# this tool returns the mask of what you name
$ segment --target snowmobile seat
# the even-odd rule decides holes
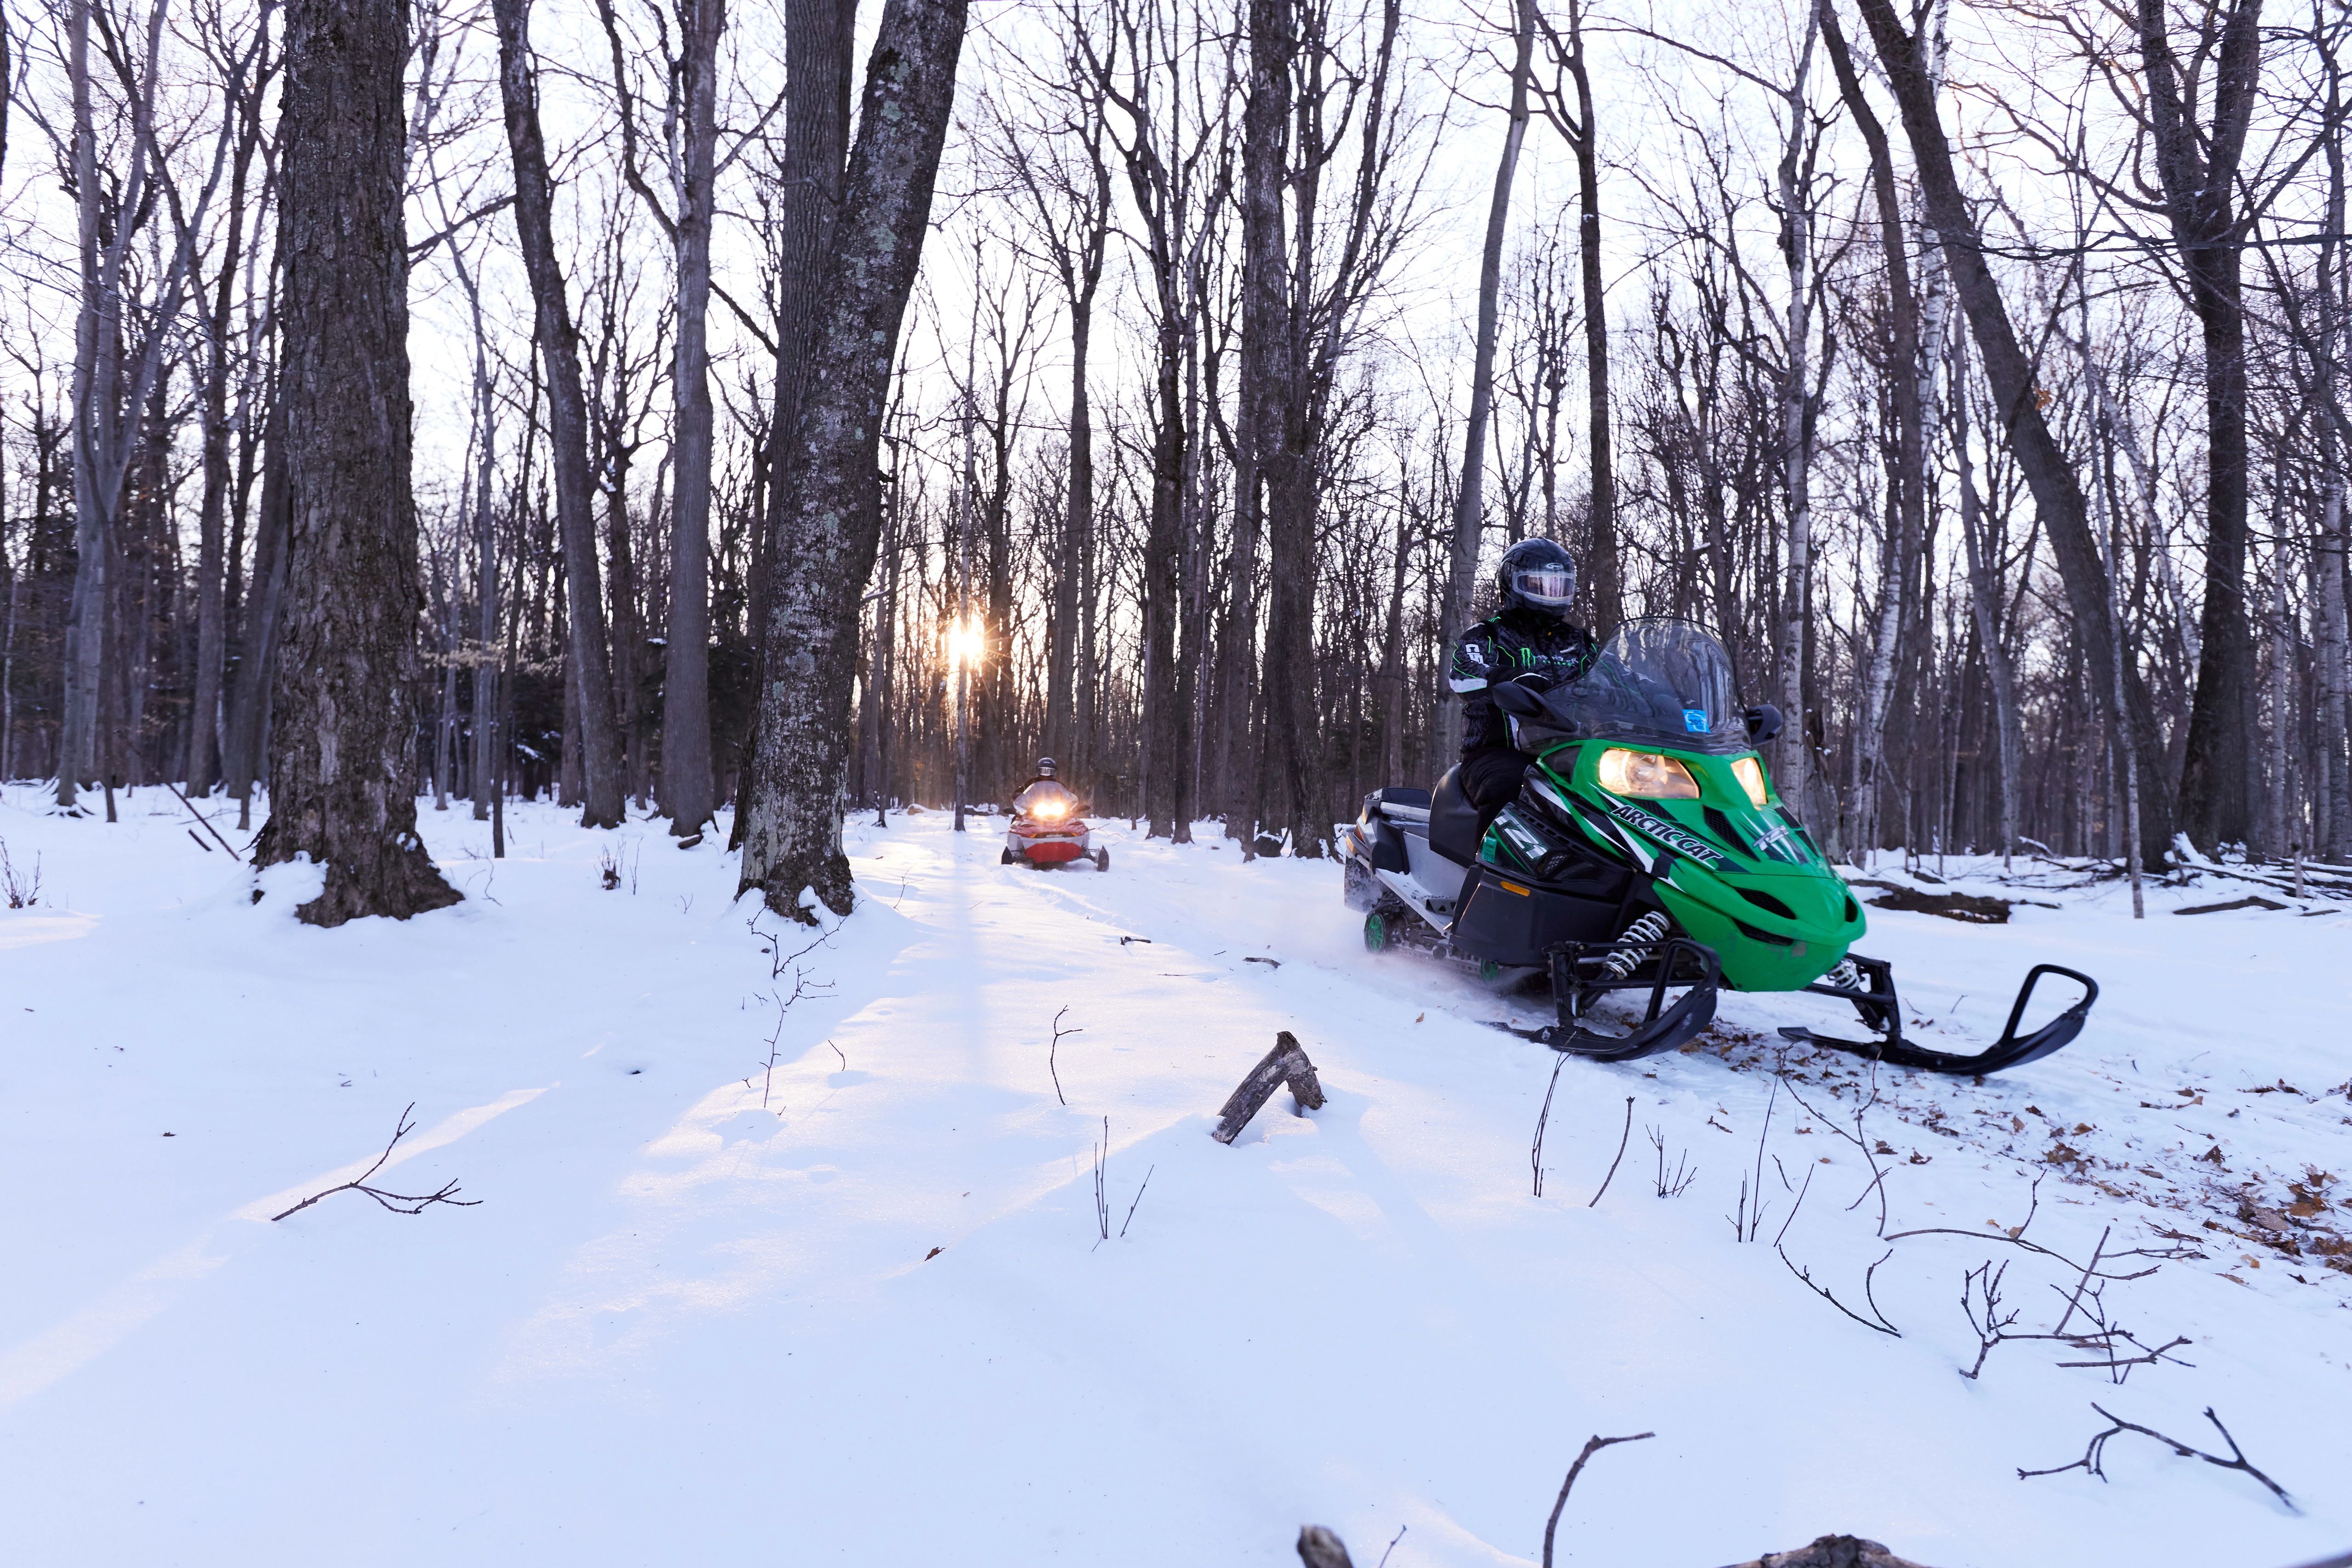
[[[1432,793],[1424,789],[1402,786],[1387,786],[1374,792],[1374,798],[1381,805],[1400,805],[1426,812],[1431,806]]]
[[[1458,763],[1443,774],[1431,796],[1428,842],[1432,849],[1455,863],[1466,866],[1475,862],[1486,824],[1486,816],[1467,798],[1460,786]]]

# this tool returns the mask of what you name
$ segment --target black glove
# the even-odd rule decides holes
[[[1779,736],[1783,727],[1783,716],[1775,705],[1765,703],[1745,710],[1744,718],[1751,742],[1758,744],[1769,743]]]

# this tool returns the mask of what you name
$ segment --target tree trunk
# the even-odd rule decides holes
[[[294,0],[288,12],[287,74],[281,127],[284,377],[291,521],[286,647],[275,692],[278,721],[270,762],[271,816],[254,847],[257,867],[309,858],[326,867],[323,891],[297,912],[305,922],[330,927],[368,914],[402,918],[458,901],[417,838],[413,771],[417,667],[415,631],[421,606],[410,470],[407,262],[404,219],[405,6],[397,0]]]
[[[2243,219],[2237,209],[2239,165],[2260,83],[2261,0],[2241,0],[2228,8],[2215,54],[2210,37],[2200,40],[2199,75],[2210,73],[2211,126],[2194,125],[2195,79],[2187,84],[2166,32],[2170,20],[2163,0],[2138,0],[2137,21],[2154,155],[2193,311],[2201,325],[2208,444],[2206,565],[2199,668],[2180,779],[2179,826],[2204,848],[2247,838],[2252,823],[2250,761],[2253,749],[2254,647],[2246,602],[2249,481],[2246,338],[2242,287]]]
[[[493,0],[499,45],[500,85],[508,139],[515,172],[514,218],[535,307],[535,334],[546,385],[551,456],[568,611],[567,700],[578,706],[577,759],[581,772],[584,827],[615,827],[623,821],[623,795],[601,584],[598,580],[593,475],[589,457],[589,419],[574,327],[552,231],[552,189],[539,119],[535,68],[529,37],[530,0]]]
[[[758,889],[775,911],[813,921],[800,897],[805,888],[838,914],[850,911],[854,889],[839,832],[853,719],[849,700],[863,588],[875,563],[879,521],[878,446],[899,331],[926,233],[936,173],[953,103],[955,73],[965,28],[966,0],[887,0],[867,70],[856,145],[851,157],[811,363],[810,396],[800,417],[773,575],[757,746],[741,809],[750,814],[739,891]]]
[[[1274,823],[1290,829],[1293,854],[1313,855],[1328,825],[1317,828],[1309,804],[1322,725],[1318,721],[1312,637],[1314,497],[1307,477],[1301,379],[1284,199],[1289,174],[1293,67],[1299,48],[1295,0],[1248,0],[1249,78],[1244,109],[1240,199],[1243,251],[1241,395],[1247,411],[1247,462],[1262,505],[1269,551],[1265,675],[1260,682],[1267,789],[1264,805]],[[1302,216],[1311,196],[1301,195]]]
[[[1787,128],[1778,174],[1783,253],[1789,277],[1784,382],[1780,390],[1780,433],[1788,510],[1778,634],[1781,704],[1788,716],[1774,772],[1778,787],[1801,816],[1813,816],[1817,835],[1828,825],[1812,812],[1810,788],[1811,731],[1808,719],[1808,632],[1811,625],[1811,522],[1810,504],[1811,401],[1810,346],[1814,288],[1805,92],[1820,7],[1809,14],[1794,87],[1786,98]]]
[[[764,685],[769,587],[800,412],[804,400],[825,262],[839,209],[850,127],[856,0],[787,0],[785,7],[785,99],[772,255],[776,264],[776,328],[772,400],[767,452],[767,508],[758,525],[748,597],[754,690]],[[738,809],[730,831],[730,847],[740,849],[746,829],[746,814]],[[746,751],[757,748],[756,730]]]
[[[226,728],[223,764],[224,787],[240,802],[240,830],[249,827],[252,785],[262,773],[278,644],[282,632],[289,563],[288,540],[291,526],[285,447],[286,407],[273,383],[263,442],[261,497],[256,521],[254,563],[236,677]]]
[[[2003,638],[1997,558],[1985,536],[1969,439],[1965,338],[1963,334],[1953,341],[1951,403],[1954,454],[1958,473],[1960,513],[1972,612],[1992,694],[1998,749],[1999,826],[2005,868],[2013,850],[2017,830],[2022,739],[2011,659]]]
[[[709,382],[707,321],[711,282],[710,250],[715,207],[716,89],[719,47],[724,26],[724,0],[683,0],[679,6],[682,84],[679,89],[681,188],[674,237],[677,311],[674,369],[674,485],[671,581],[663,724],[662,801],[675,837],[697,837],[715,809],[708,687],[709,618],[708,568],[714,414]]]
[[[1502,265],[1511,192],[1529,113],[1528,94],[1535,27],[1535,0],[1516,0],[1514,51],[1507,132],[1493,185],[1482,251],[1469,405],[1465,422],[1464,455],[1455,506],[1446,636],[1458,636],[1467,625],[1484,528],[1483,486],[1493,390],[1493,363],[1498,330]]]
[[[80,288],[75,337],[73,472],[77,565],[67,619],[61,721],[58,763],[58,805],[68,812],[76,808],[78,789],[96,778],[100,697],[104,661],[106,608],[109,602],[106,565],[110,544],[102,471],[110,469],[116,353],[105,321],[100,260],[101,217],[89,58],[90,0],[74,0],[70,7],[68,68],[71,84]]]
[[[1579,134],[1570,139],[1578,167],[1580,278],[1587,358],[1591,540],[1589,566],[1594,633],[1604,642],[1613,634],[1622,616],[1622,582],[1615,518],[1608,343],[1603,280],[1596,112],[1581,38],[1582,0],[1570,0],[1570,49],[1566,62],[1577,93]]]

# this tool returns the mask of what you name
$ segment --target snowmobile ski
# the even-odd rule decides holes
[[[1782,1026],[1779,1032],[1783,1038],[1863,1056],[1892,1065],[1956,1075],[1982,1075],[2031,1062],[2061,1049],[2078,1037],[2100,992],[2095,981],[2077,970],[2046,963],[2032,968],[2017,994],[2000,1038],[1983,1051],[1970,1054],[1938,1051],[1912,1044],[1902,1035],[1900,1005],[1886,962],[1852,955],[1852,964],[1868,982],[1867,986],[1835,984],[1836,974],[1804,987],[1808,992],[1842,997],[1853,1003],[1866,1026],[1883,1033],[1877,1041],[1855,1042],[1825,1036],[1801,1026]],[[2082,985],[2084,994],[2047,1024],[2021,1037],[2017,1033],[2028,1005],[2042,976],[2059,974]]]

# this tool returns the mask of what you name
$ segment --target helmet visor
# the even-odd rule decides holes
[[[1573,599],[1577,576],[1572,569],[1565,566],[1546,566],[1514,571],[1509,583],[1516,593],[1529,603],[1549,609],[1566,609]]]

